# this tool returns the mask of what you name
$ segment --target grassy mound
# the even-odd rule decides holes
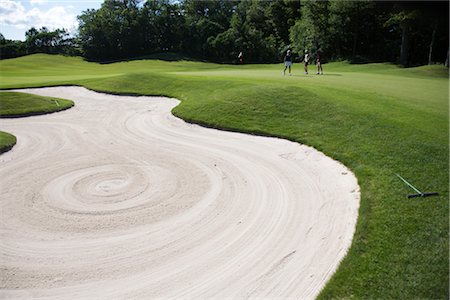
[[[15,136],[5,132],[0,131],[0,154],[9,151],[16,143],[16,138]]]
[[[235,66],[183,61],[142,60],[101,65],[63,56],[33,55],[21,58],[1,61],[0,88],[70,84],[82,85],[94,90],[116,93],[151,95],[163,95],[179,98],[183,102],[173,110],[175,114],[188,121],[219,128],[282,137],[307,144],[342,162],[356,173],[361,189],[361,204],[357,228],[351,249],[336,273],[321,294],[321,298],[448,298],[449,209],[448,196],[449,169],[448,90],[448,69],[438,65],[407,69],[388,64],[351,65],[345,62],[324,64],[325,75],[303,75],[302,64],[293,64],[293,76],[281,76],[282,64]],[[398,173],[422,190],[439,192],[439,197],[407,199],[406,195],[411,192],[394,174]],[[309,74],[315,74],[313,64]]]
[[[74,105],[73,101],[55,98],[15,92],[2,92],[0,95],[0,117],[2,118],[21,117],[51,113],[67,109]]]
[[[74,105],[73,101],[49,97],[44,97],[30,94],[15,92],[0,92],[0,118],[12,118],[46,114],[68,109]],[[16,142],[16,137],[6,132],[0,132],[0,153],[8,151],[13,147]]]

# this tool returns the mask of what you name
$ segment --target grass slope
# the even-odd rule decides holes
[[[73,101],[29,94],[14,92],[2,92],[0,95],[0,117],[4,118],[17,117],[46,114],[67,109],[74,105]]]
[[[5,132],[0,131],[0,154],[9,151],[16,143],[16,138],[15,136]]]
[[[171,96],[183,101],[173,112],[186,120],[214,127],[283,137],[313,146],[343,163],[354,171],[361,187],[361,205],[357,229],[351,249],[334,276],[321,293],[320,298],[420,298],[449,299],[448,245],[448,184],[449,180],[448,133],[448,69],[438,66],[405,69],[386,64],[353,65],[338,63],[324,65],[325,76],[302,75],[302,66],[294,63],[292,77],[281,77],[282,65],[255,65],[233,66],[181,61],[167,62],[155,60],[130,61],[103,65],[85,62],[78,58],[42,55],[34,55],[21,58],[1,61],[0,88],[70,84],[82,85],[94,90],[121,93]],[[406,199],[406,194],[412,192],[394,174],[399,173],[423,191],[436,191],[440,193],[438,197]]]

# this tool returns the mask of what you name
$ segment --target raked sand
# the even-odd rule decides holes
[[[346,167],[312,148],[285,140],[220,131],[189,124],[173,116],[169,111],[180,102],[170,98],[116,96],[93,92],[79,86],[20,90],[25,92],[74,100],[77,106],[63,112],[33,117],[0,120],[0,129],[16,135],[18,141],[13,150],[0,156],[1,224],[0,262],[1,274],[0,298],[34,298],[43,297],[51,299],[112,298],[279,298],[314,299],[334,272],[350,246],[356,223],[360,196],[356,178]]]

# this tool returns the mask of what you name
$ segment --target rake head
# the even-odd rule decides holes
[[[436,192],[424,192],[426,193],[410,194],[407,196],[409,198],[422,197],[437,196],[439,194]]]

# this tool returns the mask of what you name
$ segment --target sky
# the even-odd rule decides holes
[[[91,8],[95,9],[99,9],[103,0],[14,0],[0,0],[0,31],[6,39],[15,40],[25,40],[25,32],[32,27],[39,29],[44,26],[52,30],[63,28],[74,34],[78,26],[77,17],[83,11]]]

